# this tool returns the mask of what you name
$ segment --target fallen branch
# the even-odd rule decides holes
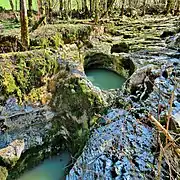
[[[174,139],[170,134],[157,120],[150,114],[148,116],[150,120],[151,120],[154,125],[155,123],[155,127],[156,126],[158,130],[162,131],[168,140],[172,142],[172,146],[173,145],[175,144]]]

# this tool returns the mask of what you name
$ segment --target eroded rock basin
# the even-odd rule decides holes
[[[64,179],[65,177],[65,168],[68,163],[70,160],[70,155],[68,152],[64,152],[60,154],[61,155],[51,157],[51,158],[45,160],[38,166],[24,173],[18,180],[53,180],[57,180]]]
[[[112,89],[121,88],[121,87],[125,81],[126,79],[123,77],[112,71],[110,71],[106,69],[97,68],[95,69],[90,69],[86,70],[86,74],[88,78],[93,84],[94,85],[100,88],[105,90]]]

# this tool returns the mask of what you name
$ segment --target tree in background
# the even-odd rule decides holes
[[[63,14],[62,15],[63,7],[63,0],[59,0],[59,11],[61,18]]]
[[[175,9],[173,7],[174,5],[174,0],[167,0],[166,13],[167,14],[172,13],[170,12]]]
[[[146,0],[143,0],[143,10],[142,15],[144,16],[146,12]]]
[[[122,1],[121,14],[122,18],[124,15],[124,10],[126,1],[124,0]]]
[[[28,0],[28,4],[29,16],[32,17],[32,0]]]
[[[11,8],[12,11],[14,15],[16,23],[17,21],[18,23],[18,18],[14,10],[14,7],[13,0],[9,0],[9,1]]]
[[[95,24],[98,24],[99,20],[99,0],[95,0]]]
[[[29,47],[29,38],[28,23],[27,9],[26,6],[26,0],[20,0],[20,14],[21,30],[21,39],[24,50],[27,50]]]

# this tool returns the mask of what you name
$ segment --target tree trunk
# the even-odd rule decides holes
[[[92,14],[92,0],[89,0],[90,5],[89,3],[90,7],[90,11]]]
[[[15,21],[18,22],[18,19],[16,14],[14,10],[14,5],[12,0],[9,0],[9,1],[11,8],[12,11],[15,18]]]
[[[32,0],[28,0],[28,6],[29,10],[28,8],[29,12],[29,16],[32,17]]]
[[[65,19],[68,20],[69,20],[69,12],[68,3],[69,5],[68,0],[65,0],[64,3],[65,15]]]
[[[107,18],[108,16],[108,0],[104,0],[104,9],[105,13],[104,17]]]
[[[99,20],[99,0],[95,0],[95,24],[98,24]]]
[[[86,10],[87,4],[87,0],[82,0],[82,11],[85,12]]]
[[[72,10],[71,12],[72,9],[71,4],[71,0],[68,0],[68,17],[71,18],[72,12],[71,14]]]
[[[110,10],[111,12],[111,9],[113,6],[115,2],[115,0],[111,0],[110,4],[108,6],[108,2],[107,0],[107,4],[108,8],[107,6],[107,9],[101,16],[102,19]]]
[[[41,0],[37,0],[38,12],[38,21],[40,19],[41,15],[42,2]]]
[[[18,9],[18,4],[17,0],[15,0],[15,6],[16,12]]]
[[[62,18],[63,3],[63,0],[59,0],[59,13]]]
[[[48,0],[48,15],[50,22],[52,18],[52,0]]]
[[[132,0],[129,0],[129,6],[130,16],[132,16]]]
[[[144,0],[143,3],[143,9],[142,16],[144,16],[146,12],[146,0]]]
[[[24,50],[27,50],[29,47],[29,38],[28,23],[27,9],[26,6],[26,0],[20,0],[20,13],[21,29],[21,39]]]
[[[91,0],[92,4],[91,5],[91,14],[92,16],[95,12],[95,6],[96,0]]]
[[[167,14],[172,13],[170,12],[175,9],[173,9],[174,0],[167,0],[166,13]]]
[[[122,18],[124,16],[124,12],[125,0],[123,0],[122,4],[121,13]]]

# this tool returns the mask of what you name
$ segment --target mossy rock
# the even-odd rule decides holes
[[[68,147],[72,152],[74,154],[79,154],[84,146],[88,138],[91,125],[90,121],[94,114],[98,113],[104,109],[107,105],[105,102],[101,93],[96,91],[91,83],[88,83],[87,79],[84,77],[72,75],[73,76],[68,76],[64,75],[63,78],[61,73],[59,76],[56,86],[56,91],[52,99],[51,106],[56,110],[57,115],[62,121],[56,121],[58,124],[53,128],[57,129],[60,125],[66,128],[64,132],[68,132],[69,136],[69,142]]]
[[[38,29],[32,33],[31,32],[30,38],[32,47],[33,46],[40,46],[41,48],[52,47],[58,48],[62,46],[63,44],[72,43],[76,42],[77,40],[84,41],[88,39],[91,33],[92,29],[92,27],[88,25],[84,25],[76,24],[78,25],[70,24],[58,24],[54,25],[49,25],[43,26]]]
[[[75,77],[71,76],[64,80],[62,78],[57,82],[56,87],[56,91],[53,98],[52,102],[52,106],[56,109],[57,112],[62,113],[66,112],[71,114],[73,120],[73,118],[75,118],[77,122],[82,123],[86,118],[89,119],[95,113],[93,112],[98,112],[104,105],[103,99],[99,93],[94,90],[93,87],[94,86],[90,87],[86,79],[85,79],[81,77]]]
[[[4,167],[0,166],[0,179],[2,180],[6,180],[8,175],[8,170]]]
[[[0,35],[0,53],[6,53],[14,51],[18,51],[22,50],[23,46],[22,48],[22,45],[20,41],[20,37],[19,39],[18,36],[12,35]],[[0,26],[0,30],[1,32],[1,28]]]
[[[121,42],[117,44],[114,44],[111,49],[111,53],[115,52],[116,53],[122,53],[123,52],[128,53],[130,48],[129,49],[129,45],[125,42]]]
[[[58,69],[57,57],[50,51],[46,50],[38,50],[34,51],[22,52],[3,54],[0,54],[0,90],[1,88],[0,96],[4,96],[4,99],[6,99],[10,96],[14,96],[18,98],[20,102],[21,101],[24,100],[27,95],[29,94],[33,94],[31,93],[32,89],[35,93],[35,89],[39,88],[46,84],[46,79],[50,78],[51,77],[56,73],[57,73]]]

